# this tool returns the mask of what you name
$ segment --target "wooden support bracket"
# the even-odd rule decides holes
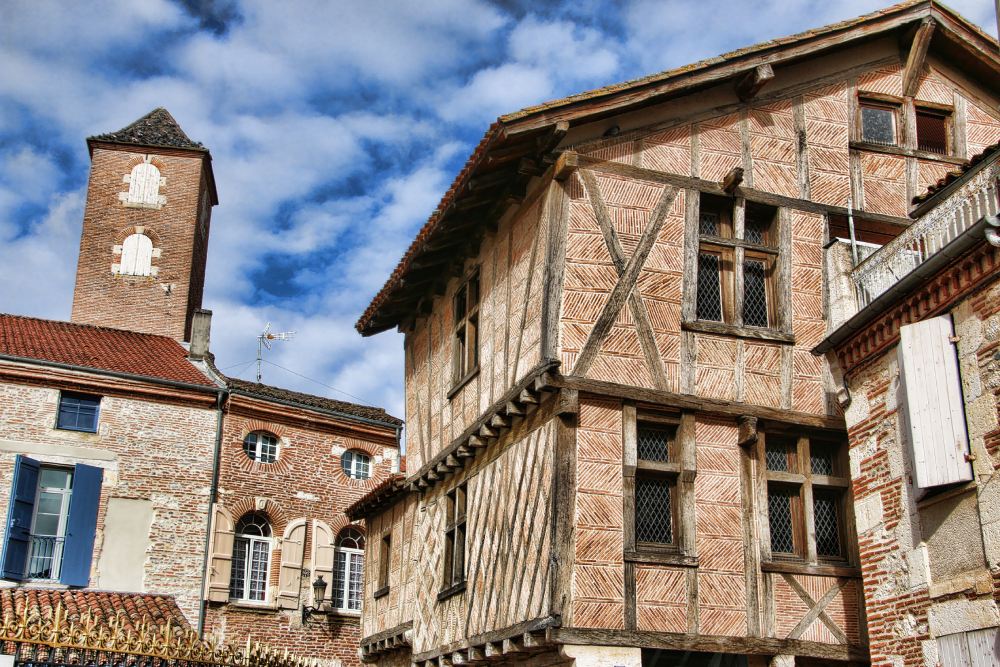
[[[741,416],[738,420],[738,445],[741,447],[749,447],[755,444],[757,440],[758,420],[756,416]]]
[[[926,58],[927,53],[936,25],[935,20],[931,17],[924,18],[916,32],[909,50],[903,76],[903,95],[910,98],[916,94],[920,78]]]
[[[756,66],[753,70],[748,72],[738,79],[735,88],[740,100],[745,102],[753,99],[762,88],[774,78],[774,74],[773,69],[769,63]]]
[[[744,169],[741,167],[734,167],[726,174],[721,184],[723,191],[730,195],[734,193],[739,186],[743,182],[744,176]]]

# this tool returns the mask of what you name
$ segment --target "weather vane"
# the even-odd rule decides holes
[[[275,333],[270,332],[271,325],[269,321],[260,335],[256,336],[258,344],[257,348],[257,383],[261,382],[262,378],[262,352],[263,348],[271,349],[271,341],[280,340],[289,340],[294,337],[295,333],[294,331]]]

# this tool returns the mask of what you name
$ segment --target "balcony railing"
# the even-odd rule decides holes
[[[859,309],[867,307],[870,303],[985,216],[996,215],[1000,206],[998,202],[998,179],[1000,175],[1000,162],[996,158],[980,170],[946,199],[916,221],[897,237],[859,263],[851,274],[857,294]]]
[[[30,579],[53,580],[59,579],[64,543],[64,537],[30,535],[29,541],[29,554],[25,576]]]

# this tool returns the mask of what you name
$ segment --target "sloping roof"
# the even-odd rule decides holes
[[[1000,141],[998,141],[970,159],[959,167],[946,173],[943,177],[928,187],[926,191],[914,197],[912,203],[916,205],[921,204],[929,200],[952,183],[960,179],[974,167],[991,156],[1000,151]]]
[[[128,593],[88,590],[68,590],[34,589],[17,587],[0,589],[0,618],[21,615],[27,606],[28,616],[35,614],[46,616],[60,603],[68,621],[78,621],[87,610],[100,626],[107,626],[109,620],[121,612],[126,624],[125,630],[135,629],[145,620],[155,625],[163,625],[169,620],[173,626],[186,630],[193,630],[172,596],[151,594]]]
[[[517,189],[520,166],[537,159],[555,146],[541,148],[543,134],[558,122],[587,123],[610,114],[664,101],[672,96],[689,93],[716,81],[712,77],[735,77],[762,63],[781,63],[807,57],[813,52],[840,47],[849,41],[873,38],[882,33],[912,24],[932,14],[939,18],[946,17],[978,39],[995,44],[993,39],[946,7],[930,0],[909,0],[864,16],[755,45],[664,72],[532,106],[500,117],[491,125],[386,282],[355,324],[361,335],[371,335],[392,327],[414,311],[421,294],[430,291],[430,286],[448,276],[448,262],[456,264],[462,248],[474,245],[478,228],[464,219],[474,220],[484,227],[495,209],[489,206]],[[588,106],[598,102],[606,106],[599,111]],[[440,248],[456,249],[450,255]],[[436,254],[447,259],[427,259]],[[487,181],[494,187],[481,186]],[[459,238],[461,245],[451,242]]]
[[[396,473],[387,478],[349,506],[344,511],[345,515],[353,521],[365,518],[377,512],[400,497],[399,492],[405,488],[405,473]]]
[[[171,114],[164,107],[158,107],[129,125],[117,131],[94,136],[88,138],[88,143],[94,141],[145,146],[167,147],[205,151],[204,146],[199,142],[192,141],[181,128]]]
[[[382,408],[367,406],[285,389],[269,385],[224,376],[225,381],[230,390],[259,399],[268,400],[276,400],[309,408],[313,408],[345,414],[383,423],[393,426],[401,426],[403,421],[389,414]]]
[[[67,322],[41,319],[0,313],[0,355],[73,365],[101,371],[109,371],[209,387],[216,385],[187,360],[187,352],[178,342],[169,337]]]

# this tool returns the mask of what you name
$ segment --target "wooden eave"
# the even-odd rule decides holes
[[[1000,76],[1000,63],[996,42],[950,10],[930,0],[911,0],[858,18],[751,46],[669,71],[548,102],[500,117],[489,129],[448,192],[387,281],[355,326],[366,337],[400,324],[417,311],[417,305],[427,293],[443,292],[443,285],[461,269],[462,261],[476,252],[486,229],[495,225],[511,203],[517,203],[532,175],[554,159],[553,151],[570,128],[670,101],[731,81],[735,84],[759,67],[777,68],[791,65],[849,46],[854,46],[895,33],[900,39],[930,16],[939,24],[930,47],[987,79]],[[457,232],[449,226],[459,214],[475,220],[473,227],[463,227],[466,243],[433,259],[424,256],[451,243]],[[414,261],[422,267],[440,270],[437,288],[429,290],[427,281],[407,281]],[[520,168],[503,176],[512,163]]]

